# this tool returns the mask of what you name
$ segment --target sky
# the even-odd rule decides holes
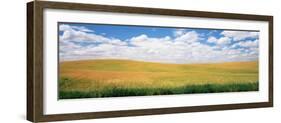
[[[86,60],[103,59],[121,59],[141,61],[167,63],[183,64],[190,63],[207,63],[230,62],[253,61],[257,61],[259,52],[258,48],[259,42],[259,31],[253,31],[232,30],[210,29],[188,28],[163,27],[143,26],[117,25],[95,24],[73,23],[59,23],[58,29],[59,41],[59,57],[60,61]]]

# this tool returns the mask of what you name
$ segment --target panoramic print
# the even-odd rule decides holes
[[[252,30],[238,30],[191,28],[169,27],[141,26],[80,23],[60,23],[58,25],[58,42],[59,46],[58,51],[59,58],[58,79],[58,99],[98,98],[113,97],[142,96],[164,95],[187,94],[210,93],[237,92],[258,91],[259,75],[258,58],[259,60],[259,32]]]

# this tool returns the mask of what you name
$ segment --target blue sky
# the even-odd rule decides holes
[[[59,41],[60,46],[59,48],[60,60],[64,61],[67,60],[103,59],[125,59],[145,61],[171,63],[199,63],[220,62],[243,61],[253,61],[258,59],[258,52],[259,32],[255,31],[222,30],[214,29],[184,28],[164,27],[142,26],[115,25],[95,24],[63,23],[59,23]]]

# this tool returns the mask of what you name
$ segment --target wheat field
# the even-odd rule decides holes
[[[220,63],[198,64],[171,64],[124,60],[107,59],[105,60],[92,60],[68,61],[60,62],[59,69],[59,99],[89,98],[106,97],[138,96],[156,95],[179,94],[202,93],[229,92],[254,91],[258,90],[258,61],[242,62],[230,62]]]

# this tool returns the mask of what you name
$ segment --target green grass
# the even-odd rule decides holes
[[[60,91],[59,99],[65,99],[86,98],[91,98],[110,97],[115,97],[136,96],[157,95],[165,95],[180,94],[184,94],[205,93],[209,93],[230,92],[239,92],[244,91],[242,92],[249,91],[258,91],[258,83],[250,83],[236,84],[232,83],[234,84],[214,84],[194,85],[190,85],[182,87],[170,88],[117,88],[119,87],[111,88],[107,88],[103,90],[83,91]]]
[[[125,60],[113,60],[108,59],[106,60],[96,60],[74,61],[61,62],[59,72],[59,99],[86,98],[112,97],[135,96],[158,95],[181,94],[206,93],[231,92],[258,91],[258,61],[244,62],[211,63],[209,64],[169,64],[145,62]]]

